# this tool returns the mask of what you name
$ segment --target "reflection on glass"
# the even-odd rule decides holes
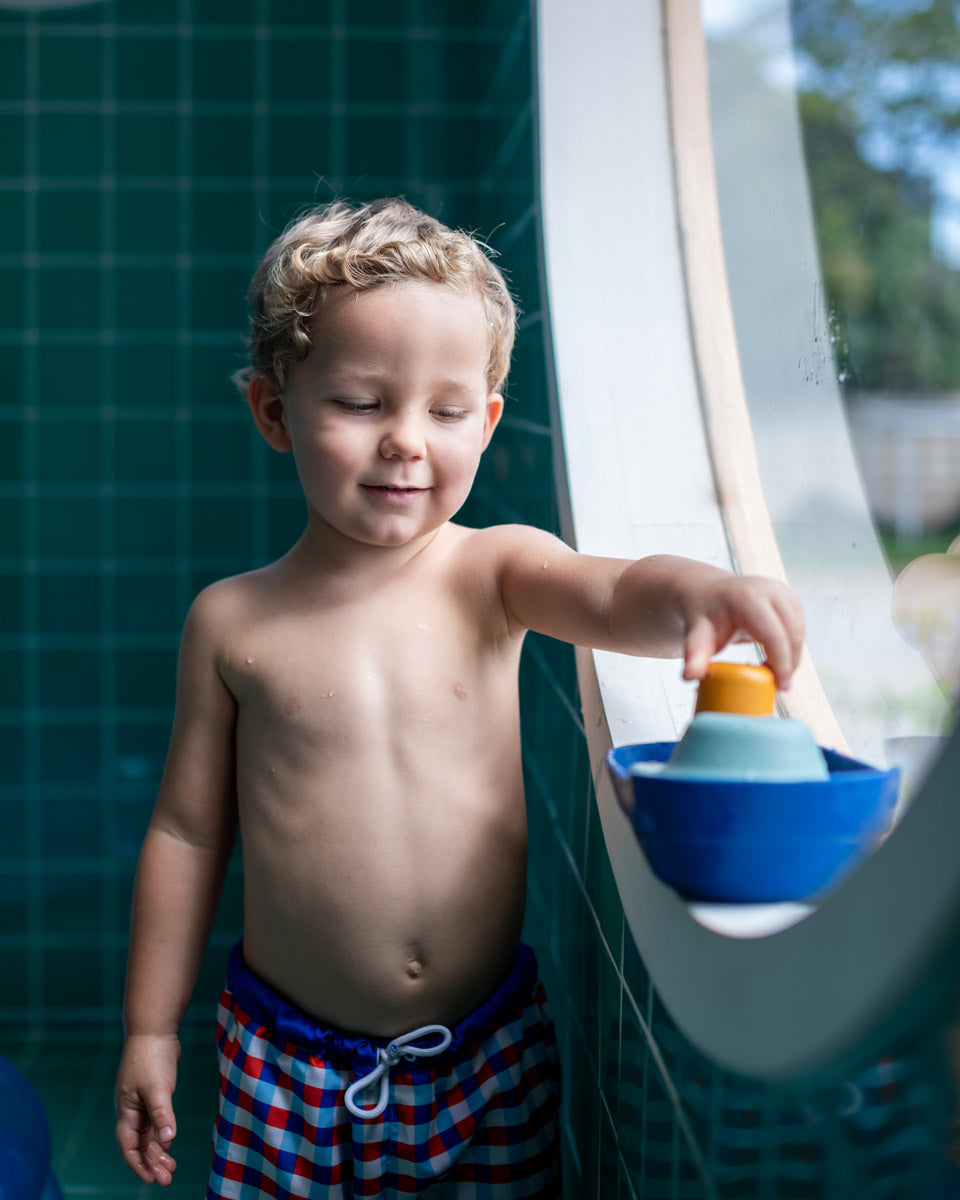
[[[721,220],[743,376],[767,498],[789,575],[807,606],[813,657],[843,729],[859,752],[893,760],[929,746],[951,718],[960,681],[960,440],[960,30],[953,0],[703,0]]]

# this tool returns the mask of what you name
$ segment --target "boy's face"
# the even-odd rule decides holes
[[[484,309],[478,295],[427,282],[407,281],[358,292],[344,287],[330,290],[323,301],[310,354],[291,367],[285,391],[280,397],[250,396],[260,429],[276,449],[292,449],[314,527],[371,545],[403,546],[431,534],[458,511],[469,493],[481,456],[502,413],[502,397],[488,392],[485,377],[489,348]],[[272,412],[274,437],[268,435],[258,410]]]

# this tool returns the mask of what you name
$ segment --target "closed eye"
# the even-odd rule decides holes
[[[446,422],[454,422],[462,420],[468,415],[465,409],[446,408],[433,410],[433,415],[440,420]]]
[[[356,399],[337,397],[332,397],[332,401],[340,411],[350,413],[363,414],[375,412],[379,407],[377,402],[372,400]]]

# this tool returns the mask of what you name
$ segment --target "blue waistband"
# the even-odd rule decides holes
[[[337,1057],[345,1065],[356,1067],[377,1061],[377,1049],[386,1047],[392,1039],[369,1037],[321,1025],[275,991],[245,964],[241,941],[231,949],[227,969],[226,986],[245,1015],[273,1030],[275,1039],[296,1044],[314,1053]],[[475,1009],[451,1028],[452,1040],[445,1054],[449,1055],[481,1041],[512,1013],[523,1009],[532,998],[538,975],[536,957],[531,947],[520,942],[513,964],[491,994]]]

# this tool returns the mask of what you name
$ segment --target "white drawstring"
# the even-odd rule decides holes
[[[445,1051],[452,1041],[452,1035],[449,1029],[442,1025],[428,1025],[394,1039],[384,1048],[377,1048],[378,1063],[369,1073],[349,1086],[345,1094],[345,1105],[352,1115],[360,1119],[372,1119],[381,1115],[387,1106],[389,1081],[388,1072],[403,1058],[413,1062],[416,1058],[437,1056]],[[377,1104],[372,1108],[365,1108],[355,1102],[354,1097],[380,1081],[380,1092]],[[416,1039],[429,1034],[440,1034],[441,1041],[435,1045],[426,1047],[411,1045]]]

